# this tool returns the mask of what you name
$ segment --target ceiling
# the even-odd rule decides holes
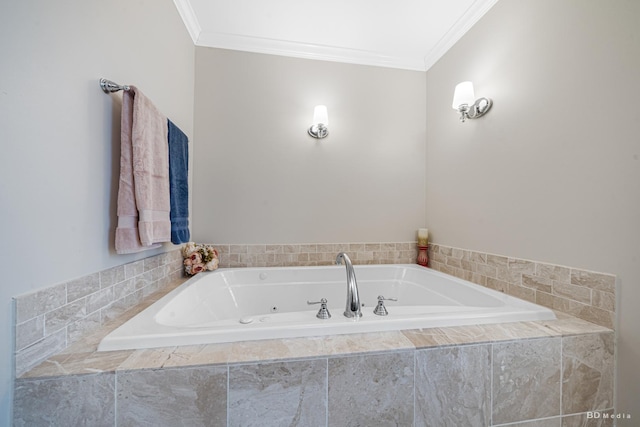
[[[499,0],[325,0],[321,1],[303,0],[173,0],[195,44],[203,46],[321,60],[426,71]]]

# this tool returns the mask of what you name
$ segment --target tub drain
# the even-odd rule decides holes
[[[270,312],[273,313],[277,313],[279,310],[278,306],[273,306],[270,308]]]

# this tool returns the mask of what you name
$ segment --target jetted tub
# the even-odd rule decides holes
[[[354,265],[362,308],[362,317],[356,320],[344,317],[347,290],[345,266],[222,269],[196,275],[112,332],[101,341],[98,350],[102,351],[298,337],[356,333],[493,323],[555,319],[554,313],[546,308],[418,265]],[[324,297],[332,317],[324,320],[315,317],[321,305],[307,305],[308,301],[319,301]],[[388,316],[378,316],[373,313],[380,295],[398,300],[385,302]]]

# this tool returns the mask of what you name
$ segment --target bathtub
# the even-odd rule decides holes
[[[493,323],[555,319],[554,313],[546,308],[418,265],[355,265],[355,269],[363,315],[357,320],[347,318],[343,315],[346,301],[346,271],[344,266],[252,268],[224,269],[198,274],[113,331],[100,342],[98,350],[105,351],[269,339],[302,337]],[[323,298],[328,301],[327,306],[332,316],[328,319],[316,318],[320,305],[308,305]],[[398,301],[384,301],[389,315],[379,316],[373,313],[380,295]]]

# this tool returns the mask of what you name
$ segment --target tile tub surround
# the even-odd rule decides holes
[[[146,301],[16,379],[14,402],[14,425],[80,425],[113,426],[142,425],[166,426],[173,425],[256,426],[289,425],[308,426],[391,425],[414,426],[437,425],[505,425],[534,419],[543,425],[572,425],[585,418],[588,411],[612,411],[614,333],[609,329],[560,313],[558,320],[399,331],[389,332],[105,352],[95,352],[101,338],[150,303]],[[160,292],[145,299],[157,300]]]
[[[557,265],[462,249],[432,243],[429,248],[429,266],[434,269],[508,294],[588,321],[609,328],[614,328],[616,280],[614,275]]]
[[[15,356],[16,376],[20,375],[49,356],[58,352],[138,303],[146,296],[183,277],[183,266],[180,248],[172,251],[94,273],[83,277],[26,294],[14,297],[15,317]],[[265,244],[232,244],[214,245],[220,252],[220,267],[310,266],[332,264],[340,251],[348,252],[354,264],[416,263],[417,251],[415,242],[381,243]]]
[[[15,357],[16,375],[19,376],[48,357],[62,350],[138,304],[147,296],[182,278],[182,258],[179,250],[175,250],[130,263],[111,268],[30,293],[14,297],[15,327]]]
[[[354,264],[415,264],[417,257],[417,249],[416,242],[386,242],[382,243],[334,243],[290,244],[212,244],[219,252],[220,267],[272,267],[329,265],[334,263],[338,252],[346,252]]]

